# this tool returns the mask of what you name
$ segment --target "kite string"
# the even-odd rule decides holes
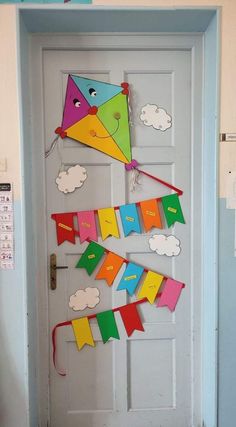
[[[60,135],[57,135],[52,142],[50,147],[49,149],[45,151],[45,158],[46,158],[53,152],[56,145],[58,141]]]

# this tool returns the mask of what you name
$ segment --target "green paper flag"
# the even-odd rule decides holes
[[[105,248],[94,242],[91,242],[88,246],[85,251],[80,258],[77,264],[76,263],[76,268],[85,268],[88,274],[91,275],[95,269],[97,265],[101,259],[105,251]]]
[[[116,323],[114,314],[112,310],[111,310],[100,313],[99,312],[96,316],[98,324],[101,334],[104,345],[111,337],[116,339],[120,339],[119,334]]]
[[[178,194],[173,194],[166,196],[162,197],[162,204],[167,223],[168,227],[172,225],[176,222],[185,223],[182,210],[181,207]]]

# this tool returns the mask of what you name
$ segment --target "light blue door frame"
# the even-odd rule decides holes
[[[219,107],[218,103],[219,81],[219,31],[220,9],[216,8],[181,8],[177,9],[101,7],[74,5],[26,5],[22,4],[18,7],[18,70],[21,105],[21,116],[22,130],[21,147],[22,167],[24,172],[22,209],[24,226],[23,265],[24,271],[22,275],[24,289],[28,297],[29,386],[31,427],[36,427],[37,423],[37,403],[41,399],[37,394],[37,380],[35,376],[36,366],[35,354],[36,348],[36,314],[34,280],[34,266],[36,262],[32,245],[33,226],[31,216],[32,193],[31,188],[30,146],[31,142],[29,120],[30,116],[28,94],[28,72],[29,66],[28,45],[30,33],[107,32],[128,32],[193,33],[200,32],[204,33],[204,61],[205,85],[203,93],[204,99],[204,109],[203,122],[204,134],[203,157],[204,161],[203,174],[203,202],[204,243],[202,250],[203,274],[203,300],[202,316],[203,320],[202,349],[203,378],[202,403],[203,425],[207,427],[217,427],[217,379],[218,327],[218,192],[217,184],[218,168],[218,139]]]

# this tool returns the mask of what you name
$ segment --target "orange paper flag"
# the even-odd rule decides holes
[[[121,257],[111,252],[109,252],[106,257],[104,262],[101,267],[96,276],[95,279],[104,279],[106,280],[108,285],[111,286],[122,265],[124,261],[125,260]]]
[[[162,223],[159,210],[158,204],[156,199],[150,199],[152,200],[147,200],[140,202],[140,207],[141,209],[144,226],[145,231],[147,232],[153,227],[162,228]]]

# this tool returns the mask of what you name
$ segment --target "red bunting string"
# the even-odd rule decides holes
[[[72,325],[72,321],[64,321],[66,322],[57,323],[59,324],[55,325],[52,331],[52,337],[53,357],[53,363],[57,373],[62,376],[66,376],[66,373],[57,368],[56,357],[57,352],[56,341],[56,333],[58,329],[58,328],[66,326]],[[147,298],[143,298],[143,299],[136,301],[130,304],[138,305],[141,304],[148,302]],[[127,305],[123,306],[117,307],[113,309],[112,308],[113,313],[117,312],[121,309]],[[91,314],[93,315],[85,316],[90,320],[96,318],[96,314]],[[162,293],[161,292],[157,294],[156,298],[160,297]]]
[[[145,175],[150,178],[160,183],[170,189],[176,191],[178,195],[183,195],[183,191],[182,190],[163,180],[144,171],[139,169],[136,167],[133,168],[138,171],[141,174]]]

